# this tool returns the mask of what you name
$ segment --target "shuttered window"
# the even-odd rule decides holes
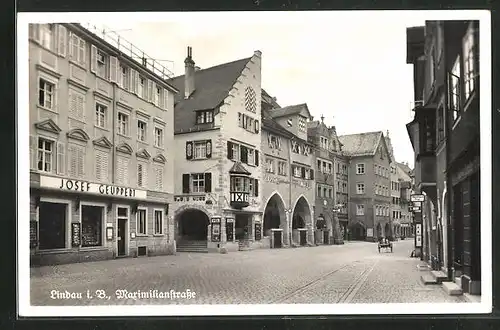
[[[87,65],[86,64],[86,42],[75,34],[71,32],[70,34],[69,41],[69,55],[71,60],[83,66]]]
[[[162,191],[163,191],[164,174],[163,167],[159,166],[156,166],[155,169],[155,185],[157,190]]]
[[[137,183],[138,187],[141,187],[146,188],[148,185],[148,164],[143,162],[139,162],[137,165]]]
[[[69,113],[70,117],[83,121],[85,121],[85,98],[84,94],[72,89],[70,89],[69,92]]]
[[[65,57],[67,52],[67,29],[62,25],[57,25],[58,29],[58,44],[57,49],[58,47],[58,55]]]
[[[68,144],[68,174],[75,178],[84,178],[85,174],[85,158],[86,148],[75,144]]]
[[[125,157],[121,156],[117,156],[117,180],[119,184],[124,185],[128,185],[129,183],[129,159]]]
[[[162,106],[164,110],[168,110],[168,104],[169,100],[168,95],[169,91],[165,89],[163,89],[163,102]]]
[[[109,180],[109,153],[104,151],[99,150],[95,150],[95,177],[97,181],[102,182],[108,182]]]

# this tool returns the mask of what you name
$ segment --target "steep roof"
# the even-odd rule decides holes
[[[194,118],[193,112],[200,110],[216,109],[224,100],[247,64],[252,57],[227,63],[201,70],[195,71],[194,75],[195,79],[195,90],[188,99],[184,99],[185,81],[185,76],[183,75],[171,79],[168,81],[180,91],[175,95],[174,102],[175,106],[174,117],[174,127],[175,131],[186,130],[193,126]]]
[[[261,94],[262,102],[264,102],[270,105],[271,105],[272,108],[281,108],[281,106],[276,102],[275,98],[271,96],[263,89],[261,89]]]
[[[412,170],[409,166],[403,163],[397,162],[397,166],[401,168],[406,174],[410,175],[410,173]]]
[[[280,108],[269,111],[269,114],[274,118],[299,114],[305,109],[308,115],[310,120],[312,120],[312,115],[311,117],[310,112],[307,106],[307,104],[303,103],[301,104],[293,105]]]
[[[262,109],[261,112],[261,120],[262,128],[265,130],[271,130],[276,132],[284,136],[285,137],[290,138],[294,137],[294,134],[290,132],[273,119],[274,118],[270,115],[270,111],[267,111]]]
[[[339,140],[343,145],[343,150],[351,156],[370,156],[375,154],[380,141],[383,136],[383,132],[378,131],[376,132],[369,132],[357,134],[338,136]]]

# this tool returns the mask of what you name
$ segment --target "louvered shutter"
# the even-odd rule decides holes
[[[240,158],[241,162],[246,163],[248,163],[248,150],[245,146],[241,146],[240,149]]]
[[[103,181],[103,175],[102,170],[103,172],[102,156],[102,152],[96,150],[95,155],[95,177],[97,181]]]
[[[75,145],[69,145],[68,148],[68,174],[72,177],[77,177],[77,156],[78,158],[76,147]]]
[[[58,27],[58,54],[63,57],[66,57],[67,51],[67,30],[64,26],[59,24]]]
[[[168,95],[169,91],[167,89],[163,89],[163,109],[168,110],[168,106],[169,106],[168,102],[169,100]]]
[[[146,188],[149,186],[148,177],[149,168],[147,163],[143,163],[142,166],[142,186]]]
[[[123,184],[125,185],[129,185],[129,159],[127,158],[123,158]]]
[[[190,174],[183,174],[182,177],[182,188],[183,194],[188,194],[190,191]]]
[[[259,151],[257,150],[255,150],[255,166],[259,166]]]
[[[147,98],[149,102],[153,102],[154,100],[154,98],[153,94],[155,93],[154,82],[152,80],[148,80],[147,93]]]
[[[117,180],[118,184],[123,184],[123,169],[124,165],[123,163],[123,159],[122,157],[118,157],[117,160]]]
[[[38,147],[38,140],[37,136],[30,135],[30,142],[29,140],[30,146],[30,168],[33,169],[37,169],[37,163],[38,159],[37,155]]]
[[[314,180],[314,169],[310,169],[310,179],[313,180]]]
[[[156,171],[157,174],[157,178],[156,178],[158,190],[162,191],[163,189],[163,169],[162,167],[158,167]]]
[[[144,184],[143,179],[143,167],[141,163],[140,163],[138,164],[137,165],[137,186],[142,187],[143,187]]]
[[[29,24],[30,35],[36,42],[40,43],[40,24]]]
[[[193,142],[191,141],[187,141],[186,144],[186,158],[187,160],[191,160],[193,157]]]
[[[134,92],[137,96],[138,95],[140,79],[138,71],[134,70],[133,69],[134,81]],[[146,88],[146,86],[143,87]],[[144,94],[144,91],[143,92]]]
[[[77,50],[79,58],[78,61],[82,66],[86,67],[86,41],[82,39],[78,38],[77,41],[79,42],[80,46]]]
[[[97,67],[97,47],[93,45],[91,45],[91,55],[90,70],[92,73],[96,73]]]
[[[56,165],[57,174],[61,175],[64,174],[65,170],[65,156],[64,158],[65,152],[65,144],[61,142],[59,142],[58,141],[56,150],[57,154]]]
[[[107,182],[109,182],[109,153],[107,152],[103,152],[101,153],[102,165],[101,173],[102,177],[102,181]]]
[[[301,177],[304,179],[305,178],[306,168],[302,167],[301,168]]]
[[[256,179],[254,181],[254,196],[257,197],[259,196],[259,181],[260,180]]]
[[[110,75],[109,77],[111,82],[117,83],[119,65],[118,64],[118,60],[116,57],[112,56],[110,56]]]
[[[70,116],[77,118],[77,106],[76,93],[72,90],[70,90],[69,95],[69,101],[68,99],[69,105],[69,112]]]
[[[205,192],[210,193],[212,189],[212,173],[206,173],[204,174]]]
[[[70,30],[67,34],[68,34],[68,45],[67,54],[69,58],[69,59],[73,60],[77,58],[77,54],[74,53],[74,45],[73,34]]]
[[[77,156],[78,158],[78,177],[82,178],[85,177],[85,151],[86,151],[84,147],[79,147]]]
[[[256,119],[254,123],[255,127],[255,133],[259,133],[260,127],[259,121],[257,120]]]
[[[211,140],[206,140],[206,156],[207,158],[211,158],[212,154],[212,145]]]
[[[84,121],[86,120],[85,111],[85,99],[84,95],[80,94],[77,94],[77,98],[78,118]]]
[[[233,157],[232,143],[228,141],[227,144],[227,157],[228,159],[232,159]]]

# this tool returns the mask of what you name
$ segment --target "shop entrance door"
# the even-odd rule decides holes
[[[330,231],[326,230],[324,231],[323,232],[323,239],[324,245],[329,245],[329,232]]]
[[[125,256],[126,254],[126,224],[127,220],[125,219],[118,219],[118,232],[117,236],[118,246],[118,256]]]

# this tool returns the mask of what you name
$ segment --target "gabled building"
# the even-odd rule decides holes
[[[410,197],[412,194],[411,169],[409,168],[407,163],[396,162],[396,174],[397,182],[399,185],[400,194],[399,207],[395,210],[399,212],[398,218],[399,216],[400,228],[399,235],[404,238],[413,237],[414,233],[412,223],[413,213],[409,211],[410,201]]]
[[[479,21],[426,21],[425,27],[407,28],[407,63],[414,65],[414,120],[406,125],[415,153],[415,192],[427,195],[421,216],[415,215],[416,224],[423,224],[422,251],[422,258],[432,264],[433,268],[446,270],[449,280],[455,281],[464,292],[481,293],[480,207],[479,182],[479,34]]]
[[[324,124],[324,117],[319,121],[313,121],[308,123],[308,139],[315,145],[316,159],[316,174],[315,178],[316,184],[316,200],[315,207],[317,239],[317,243],[328,244],[343,244],[344,234],[347,223],[347,161],[341,150],[342,145],[339,140],[334,126],[329,127]],[[342,223],[339,221],[342,214]]]
[[[349,157],[349,218],[348,239],[375,241],[383,237],[393,237],[390,214],[391,205],[390,184],[390,166],[392,158],[382,131],[339,136],[340,142],[343,146],[343,150]]]
[[[30,233],[31,261],[33,265],[57,264],[135,256],[168,254],[175,252],[169,208],[173,200],[174,156],[173,118],[174,94],[179,91],[169,83],[160,63],[145,57],[144,53],[112,32],[103,37],[79,24],[54,23],[50,24],[29,24],[29,88],[30,180]]]
[[[311,245],[315,243],[314,230],[315,226],[314,209],[315,198],[314,193],[314,145],[307,141],[307,124],[312,118],[306,104],[283,107],[279,106],[274,98],[270,97],[267,93],[263,93],[262,108],[262,170],[263,174],[262,189],[262,199],[264,207],[264,236],[270,246],[274,248],[284,246],[300,246]]]
[[[224,247],[228,250],[238,250],[239,246],[258,246],[262,237],[261,228],[262,221],[260,149],[261,145],[260,123],[261,119],[261,52],[257,51],[250,57],[201,70],[195,64],[192,50],[189,46],[185,63],[185,74],[168,81],[180,91],[175,100],[175,205],[176,238],[178,249],[186,251],[196,249],[217,251]]]

